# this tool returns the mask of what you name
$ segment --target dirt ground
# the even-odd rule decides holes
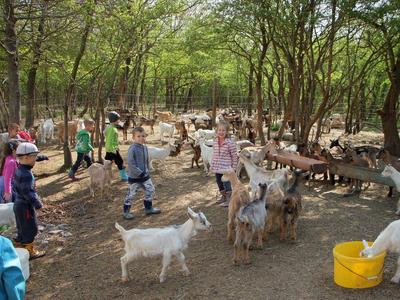
[[[80,181],[71,183],[65,174],[57,174],[56,170],[62,165],[62,151],[55,146],[41,147],[50,160],[36,165],[33,172],[37,175],[38,191],[47,207],[41,214],[39,218],[42,223],[65,224],[72,236],[52,238],[44,246],[48,252],[46,257],[31,262],[31,275],[28,285],[27,299],[344,299],[400,299],[400,287],[389,282],[396,269],[395,256],[389,255],[386,260],[383,283],[374,288],[362,290],[348,290],[335,285],[333,279],[333,263],[332,250],[335,244],[346,241],[366,239],[373,240],[388,223],[396,219],[395,210],[398,194],[392,199],[385,198],[387,187],[373,185],[359,197],[343,198],[344,186],[333,187],[318,181],[303,189],[303,212],[299,222],[297,242],[280,242],[277,233],[273,233],[262,250],[255,250],[251,252],[252,265],[233,266],[231,260],[233,252],[232,247],[225,239],[226,233],[227,209],[214,205],[217,189],[214,178],[205,176],[203,169],[190,168],[191,150],[187,149],[179,157],[166,159],[170,173],[157,171],[152,174],[156,189],[154,205],[162,209],[162,214],[148,217],[143,213],[142,194],[138,197],[133,210],[136,217],[133,221],[123,221],[121,211],[127,184],[120,182],[115,174],[111,192],[102,199],[90,197],[88,190],[88,179],[86,170],[79,173]],[[129,265],[130,282],[121,283],[120,257],[123,253],[123,243],[113,224],[117,221],[127,229],[138,227],[152,227],[183,223],[186,219],[186,206],[191,206],[195,211],[202,210],[214,227],[213,233],[200,232],[191,242],[186,252],[187,264],[191,272],[189,278],[182,275],[176,263],[172,265],[163,284],[158,283],[158,275],[161,269],[161,258],[136,260]],[[355,142],[378,142],[383,139],[379,134],[365,133],[351,139]],[[149,144],[161,145],[154,135],[148,138]],[[122,155],[126,157],[128,145],[121,145]],[[339,136],[338,132],[334,131],[331,136]]]

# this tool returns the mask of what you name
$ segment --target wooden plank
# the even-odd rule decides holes
[[[330,165],[329,168],[330,172],[334,174],[344,176],[349,178],[358,179],[367,182],[371,182],[394,187],[395,185],[393,181],[390,177],[385,177],[381,175],[382,169],[377,169],[367,168],[354,166],[350,164],[346,163],[335,163],[335,165]]]

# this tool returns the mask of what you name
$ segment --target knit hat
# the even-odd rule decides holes
[[[112,111],[108,113],[108,118],[110,122],[111,123],[112,123],[120,119],[120,115],[116,112],[114,111]]]
[[[18,149],[17,147],[16,154],[17,156],[34,154],[35,152],[35,154],[39,153],[39,152],[38,148],[34,144],[26,142],[22,142],[24,143],[19,144]]]

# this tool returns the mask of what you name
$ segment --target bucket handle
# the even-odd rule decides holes
[[[382,265],[382,268],[377,275],[368,277],[366,277],[362,275],[355,272],[343,264],[335,257],[334,259],[343,267],[352,273],[364,279],[365,280],[375,280],[381,277],[383,273],[384,265]]]

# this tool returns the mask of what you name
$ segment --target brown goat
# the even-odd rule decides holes
[[[193,154],[191,166],[192,169],[194,166],[194,162],[195,162],[197,167],[200,168],[199,164],[199,160],[201,157],[201,149],[200,145],[195,145],[194,141],[193,143],[192,141],[190,144],[192,148],[194,153]]]
[[[225,172],[222,178],[223,181],[226,180],[230,181],[232,188],[232,192],[229,204],[228,211],[227,235],[227,240],[234,243],[233,236],[233,232],[235,228],[235,220],[236,214],[240,208],[250,202],[250,195],[246,187],[239,180],[236,174],[233,170]]]
[[[264,239],[267,240],[268,236],[268,232],[270,232],[274,223],[278,223],[280,228],[280,239],[281,241],[286,239],[287,229],[288,225],[290,225],[291,233],[291,239],[296,241],[297,237],[297,223],[299,215],[302,209],[302,205],[301,202],[302,198],[298,188],[304,179],[304,175],[297,171],[295,171],[295,179],[292,185],[288,190],[282,198],[279,194],[274,196],[269,195],[268,200],[268,214],[266,226],[264,232]]]
[[[156,122],[156,120],[154,119],[149,119],[145,117],[141,116],[138,121],[137,124],[138,126],[142,126],[144,125],[149,126],[151,130],[151,134],[154,134],[154,126]]]
[[[77,133],[78,127],[78,122],[76,121],[69,121],[68,124],[68,135],[70,140],[70,144],[75,145],[75,137]],[[63,122],[58,122],[56,125],[57,131],[58,133],[59,143],[62,144],[64,143],[64,122],[62,121]]]

